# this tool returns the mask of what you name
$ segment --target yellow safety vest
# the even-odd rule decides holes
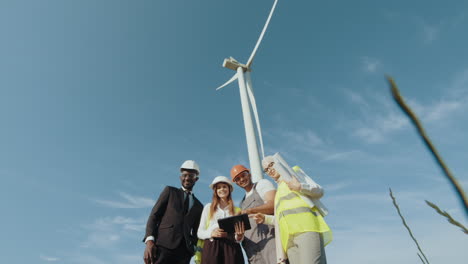
[[[291,191],[285,182],[281,182],[278,187],[275,199],[275,217],[279,225],[281,242],[285,252],[287,251],[288,241],[290,236],[300,233],[309,232],[317,232],[322,234],[324,239],[324,246],[330,243],[332,239],[332,234],[331,230],[315,207],[311,208],[301,197],[300,193],[295,191]]]

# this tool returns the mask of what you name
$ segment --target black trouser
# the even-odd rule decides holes
[[[157,246],[157,252],[156,263],[154,264],[189,264],[192,257],[192,255],[187,249],[186,244],[184,239],[183,238],[180,244],[177,248],[173,249],[168,249],[164,247],[160,246]]]

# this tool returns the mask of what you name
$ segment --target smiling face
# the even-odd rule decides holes
[[[214,189],[218,197],[222,199],[223,198],[227,198],[231,192],[230,187],[227,183],[224,183],[220,182],[215,185]]]
[[[265,168],[264,166],[264,170],[266,174],[270,176],[273,180],[277,181],[280,177],[281,176],[273,167],[275,163],[273,162],[269,162]]]
[[[198,175],[197,175],[196,171],[192,170],[182,170],[181,177],[180,175],[181,184],[184,188],[188,190],[192,190],[193,187],[198,179]]]
[[[251,174],[247,171],[245,171],[236,176],[236,177],[234,180],[235,183],[240,187],[245,189],[253,184],[251,180]]]

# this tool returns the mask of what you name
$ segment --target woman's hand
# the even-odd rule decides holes
[[[227,237],[227,233],[222,229],[217,228],[213,230],[211,234],[211,237],[216,238],[214,237],[218,238],[222,238]]]
[[[235,225],[235,237],[237,241],[241,241],[243,239],[245,230],[244,222],[236,222]]]
[[[249,215],[249,218],[253,218],[256,222],[258,224],[263,224],[265,220],[265,214],[259,213],[255,214],[253,214]]]

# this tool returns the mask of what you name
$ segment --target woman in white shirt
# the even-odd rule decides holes
[[[233,185],[227,177],[223,176],[216,176],[210,187],[213,191],[212,203],[208,203],[203,210],[197,234],[199,239],[204,240],[204,244],[202,252],[201,264],[216,264],[220,263],[231,264],[239,264],[244,263],[244,260],[240,244],[244,236],[244,226],[241,224],[235,226],[235,234],[224,232],[224,230],[220,229],[217,220],[223,218],[239,214],[240,208],[235,207],[232,198],[231,194],[233,190]]]

